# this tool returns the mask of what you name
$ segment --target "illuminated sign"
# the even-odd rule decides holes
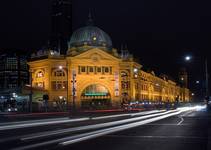
[[[107,93],[85,93],[85,96],[107,96]]]

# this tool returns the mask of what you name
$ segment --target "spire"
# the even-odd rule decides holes
[[[121,44],[121,47],[120,49],[122,52],[123,48],[123,44]]]
[[[128,59],[129,55],[129,50],[128,52],[127,44],[123,45],[122,43],[121,45],[121,58],[126,59]]]
[[[90,8],[89,11],[87,23],[88,26],[92,26],[94,24],[91,13],[91,12]]]
[[[126,43],[125,46],[124,50],[126,50],[127,52],[128,48]]]

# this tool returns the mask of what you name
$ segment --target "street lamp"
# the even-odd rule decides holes
[[[60,70],[63,69],[63,66],[60,65],[59,68]]]
[[[186,56],[185,59],[186,61],[190,61],[191,60],[191,56]]]
[[[208,83],[208,69],[207,62],[207,58],[205,58],[205,86],[206,92],[205,90],[206,94],[205,95],[207,96],[205,96],[208,101],[209,96],[209,92]],[[188,61],[192,60],[191,59],[191,56],[185,56],[185,60]],[[201,82],[197,81],[196,80],[196,84],[199,84]]]
[[[29,72],[30,76],[29,75],[30,80],[29,83],[30,81],[29,85],[30,83],[30,88],[29,101],[29,111],[31,114],[32,110],[32,99],[33,95],[32,86],[32,73],[34,73],[30,70]]]
[[[198,80],[197,79],[196,84],[199,84],[201,82]]]

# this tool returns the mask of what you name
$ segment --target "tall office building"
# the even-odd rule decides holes
[[[70,37],[72,29],[72,1],[70,0],[52,0],[52,8],[51,15],[52,13],[51,20],[51,33],[50,44],[50,48],[57,51],[61,51],[61,53],[65,53],[67,51],[68,45],[67,47],[68,38]]]
[[[18,53],[9,52],[0,55],[0,92],[3,93],[9,93],[12,91],[16,91],[26,84],[28,83],[28,73],[27,60],[26,56],[18,54]]]

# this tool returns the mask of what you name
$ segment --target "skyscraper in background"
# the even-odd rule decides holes
[[[9,52],[9,49],[7,53],[0,54],[0,92],[3,92],[8,91],[8,93],[11,91],[16,91],[28,83],[28,73],[27,60],[27,56],[20,54],[11,50]]]
[[[52,12],[51,21],[51,36],[49,45],[51,49],[59,51],[62,53],[65,53],[68,47],[67,44],[68,39],[71,35],[72,29],[72,0],[52,0],[52,7],[51,14]]]

